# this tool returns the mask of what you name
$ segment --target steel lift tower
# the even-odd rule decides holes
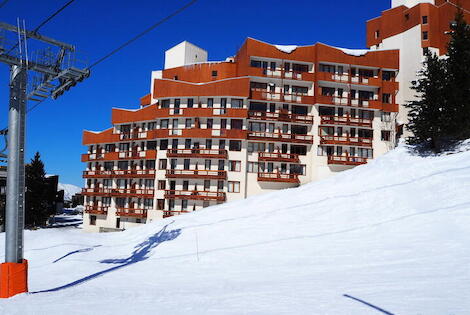
[[[2,33],[0,37],[0,62],[7,64],[10,68],[10,91],[8,125],[8,137],[6,209],[6,215],[5,226],[6,230],[5,263],[0,264],[0,298],[6,298],[28,291],[27,278],[27,260],[23,258],[24,243],[23,239],[25,203],[25,169],[24,165],[26,104],[28,100],[34,102],[41,102],[49,97],[55,99],[76,84],[89,76],[90,72],[88,68],[77,66],[75,47],[57,40],[26,30],[24,20],[21,24],[18,19],[17,26],[0,22],[0,29]],[[39,45],[45,46],[43,50],[30,49]],[[12,41],[9,37],[14,37]]]

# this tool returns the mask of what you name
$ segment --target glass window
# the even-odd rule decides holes
[[[231,99],[231,107],[234,108],[243,108],[243,100],[241,99]]]
[[[230,140],[229,143],[229,150],[232,151],[241,151],[242,145],[241,141],[239,140]]]
[[[229,171],[238,172],[242,171],[241,170],[241,161],[229,161]]]
[[[228,184],[228,192],[235,193],[239,193],[240,191],[240,182],[236,181],[229,181]]]

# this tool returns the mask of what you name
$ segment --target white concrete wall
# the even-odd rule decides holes
[[[208,54],[205,50],[190,43],[185,41],[171,48],[165,52],[165,69],[183,66],[201,62],[206,62],[208,58]]]

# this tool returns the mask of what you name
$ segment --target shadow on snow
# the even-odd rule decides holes
[[[34,294],[59,291],[65,289],[78,285],[101,276],[108,273],[136,263],[145,260],[149,258],[148,254],[161,243],[174,240],[181,234],[181,229],[166,231],[168,225],[165,225],[160,231],[151,236],[146,240],[134,247],[136,248],[129,257],[122,259],[107,259],[100,261],[100,263],[109,264],[116,264],[116,266],[94,273],[85,277],[64,285],[50,289],[33,292],[30,293]],[[63,259],[64,257],[74,253],[72,252],[59,259]]]

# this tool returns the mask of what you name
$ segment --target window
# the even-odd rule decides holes
[[[290,174],[306,175],[305,174],[305,165],[297,164],[290,164]]]
[[[167,159],[160,159],[159,162],[159,168],[160,170],[164,170],[167,169]]]
[[[241,141],[239,140],[230,140],[229,143],[229,150],[232,151],[241,151],[242,145]]]
[[[169,202],[169,210],[174,210],[175,206],[175,201],[174,199],[170,199]]]
[[[145,179],[145,187],[148,189],[153,189],[154,187],[154,180],[152,179]]]
[[[382,96],[382,102],[388,104],[392,103],[391,102],[391,94],[383,93]]]
[[[224,150],[226,145],[226,141],[222,139],[223,140],[219,140],[219,148],[220,150]]]
[[[335,92],[335,88],[327,87],[321,87],[321,95],[324,96],[334,96]]]
[[[247,173],[257,173],[258,171],[259,165],[258,167],[258,162],[248,162],[247,165]]]
[[[174,80],[178,80],[178,76],[176,74],[174,77]]]
[[[390,141],[391,136],[391,132],[390,131],[382,130],[381,133],[381,140],[384,141]]]
[[[112,186],[112,180],[110,179],[104,179],[103,182],[103,187],[106,188],[111,188]]]
[[[162,139],[164,140],[160,140],[160,150],[167,150],[168,146],[168,139]]]
[[[212,98],[208,98],[207,101],[207,107],[212,108],[214,104],[214,99]]]
[[[185,128],[191,128],[192,126],[192,120],[191,118],[187,118],[185,121]]]
[[[405,20],[409,20],[410,16],[409,14],[405,14]]]
[[[243,127],[243,120],[241,119],[231,119],[231,129],[237,129],[241,130]]]
[[[292,94],[302,94],[304,95],[308,93],[308,87],[294,86],[292,86]]]
[[[395,76],[395,72],[391,71],[383,71],[382,74],[382,79],[385,81],[391,81]]]
[[[189,170],[190,168],[190,159],[184,159],[183,165],[184,163],[183,168],[185,170]]]
[[[119,151],[122,152],[129,151],[130,145],[129,143],[120,143],[119,146]]]
[[[227,119],[221,119],[221,129],[227,129]]]
[[[422,16],[422,24],[428,24],[428,16]]]
[[[153,207],[153,199],[149,198],[145,198],[144,201],[144,209],[152,209]]]
[[[191,141],[192,143],[191,139],[185,139],[185,149],[190,149],[191,147]]]
[[[220,103],[221,101],[221,106],[222,108],[226,108],[227,106],[227,98],[221,98]]]
[[[104,170],[108,171],[113,170],[114,166],[114,162],[104,162]]]
[[[212,149],[212,139],[206,139],[206,141],[205,148],[208,149]]]
[[[215,69],[213,72],[212,70],[212,77],[217,77],[218,73]]]
[[[104,207],[108,207],[111,206],[111,197],[103,197],[102,200],[102,204]]]
[[[118,161],[118,169],[121,170],[127,170],[128,168],[128,161]]]
[[[218,160],[218,169],[219,171],[223,171],[225,168],[225,160]]]
[[[429,32],[425,31],[423,32],[422,33],[422,39],[424,40],[428,40],[428,33]]]
[[[243,100],[241,99],[231,99],[231,107],[234,108],[243,108]]]
[[[165,203],[165,199],[157,199],[157,210],[164,210]]]
[[[332,65],[320,64],[320,72],[336,73],[335,72],[335,66]]]
[[[229,161],[229,171],[236,172],[240,172],[241,170],[241,161]]]
[[[162,119],[160,122],[160,128],[163,129],[168,129],[169,124],[169,120],[167,119]]]
[[[390,122],[391,120],[391,113],[389,112],[381,112],[381,121],[384,122]]]
[[[120,198],[116,198],[116,207],[119,208],[123,208],[125,207],[126,199],[127,198],[118,197]]]
[[[213,119],[209,118],[207,120],[207,129],[212,129],[213,127]]]
[[[162,100],[161,103],[161,108],[169,108],[170,106],[170,100],[168,99],[164,99],[166,100]]]
[[[120,227],[120,218],[116,218],[116,228],[119,229]]]
[[[209,191],[210,189],[211,181],[209,180],[204,180],[204,189],[205,191]]]
[[[155,169],[156,161],[154,160],[146,160],[145,163],[145,168],[148,169]]]
[[[380,30],[376,30],[375,33],[375,37],[377,40],[380,36]]]
[[[154,120],[153,122],[149,122],[148,125],[147,129],[149,130],[153,130],[156,129],[156,123]]]
[[[90,215],[90,225],[96,225],[96,216],[94,215]]]
[[[211,161],[210,159],[206,159],[204,164],[205,166],[205,170],[211,170]]]
[[[188,207],[188,200],[182,200],[182,211],[186,211]]]
[[[266,144],[265,143],[253,142],[249,142],[248,145],[247,149],[249,153],[254,152],[265,152],[266,146]]]
[[[105,152],[114,152],[116,147],[116,145],[114,144],[106,144],[105,147]]]
[[[228,192],[235,193],[239,193],[240,191],[240,182],[236,181],[229,181],[228,184]]]
[[[157,146],[157,142],[155,141],[148,141],[147,144],[146,148],[148,149],[146,150],[155,150]]]
[[[189,98],[187,101],[187,106],[188,108],[192,108],[194,104],[194,100],[193,98]]]
[[[307,146],[301,145],[291,145],[290,150],[292,154],[305,155],[307,154]]]
[[[217,190],[219,191],[223,191],[224,187],[224,181],[220,180],[217,182]]]
[[[249,129],[250,131],[261,132],[265,132],[266,130],[266,123],[260,122],[250,122],[249,125]]]
[[[253,67],[261,68],[262,66],[261,61],[257,60],[251,60],[250,66]]]
[[[117,179],[116,184],[117,182],[117,187],[120,188],[125,189],[127,186],[127,179]]]

